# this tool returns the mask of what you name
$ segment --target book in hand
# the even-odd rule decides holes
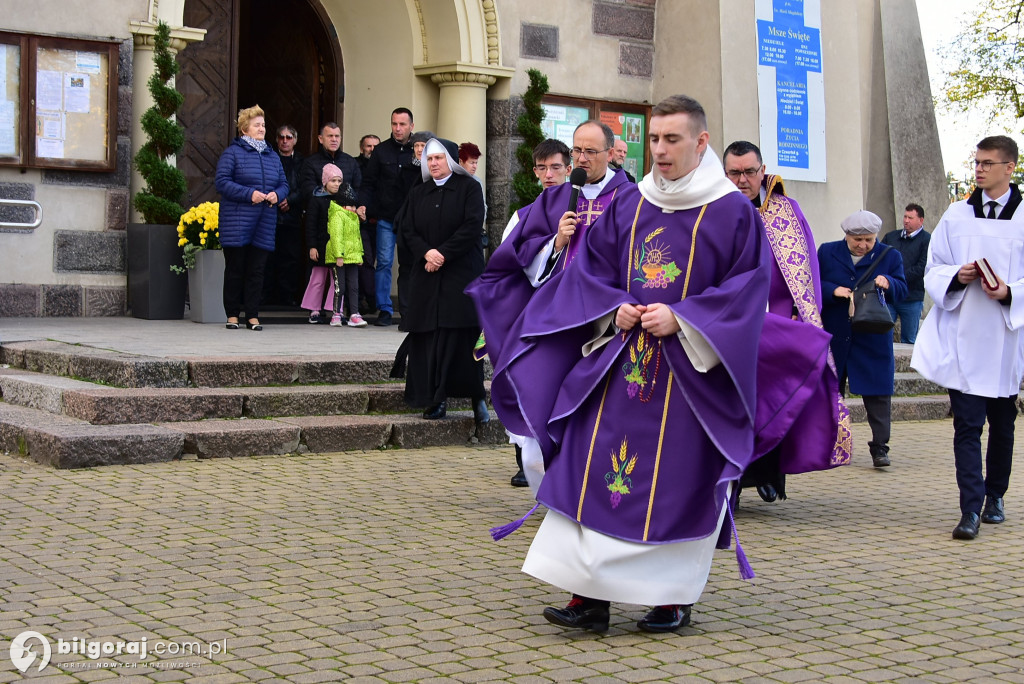
[[[990,290],[994,290],[998,288],[998,279],[989,262],[983,256],[974,263],[984,286]]]

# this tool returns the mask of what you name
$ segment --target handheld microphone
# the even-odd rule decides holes
[[[581,168],[576,168],[570,173],[569,181],[572,186],[569,199],[569,205],[567,211],[575,212],[577,208],[578,198],[584,184],[585,186],[587,179],[587,173],[585,169]]]

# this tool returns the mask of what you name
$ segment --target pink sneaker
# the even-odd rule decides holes
[[[330,326],[338,327],[343,325],[343,323],[340,314],[335,313],[332,317],[330,322]]]
[[[366,321],[365,321],[358,312],[349,317],[347,325],[351,327],[363,327],[367,325]]]

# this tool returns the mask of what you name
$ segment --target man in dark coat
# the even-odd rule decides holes
[[[404,326],[409,333],[410,346],[405,396],[410,406],[425,407],[423,418],[434,419],[445,417],[447,397],[467,397],[472,399],[476,421],[485,422],[490,418],[485,400],[482,365],[474,360],[472,349],[481,331],[473,303],[464,292],[466,286],[482,273],[484,266],[481,233],[484,217],[484,202],[480,185],[456,162],[457,144],[432,138],[423,150],[422,182],[411,191],[401,214],[399,239],[412,258],[408,319]]]
[[[303,158],[296,150],[298,134],[295,128],[288,124],[278,127],[276,135],[277,150],[289,187],[289,194],[277,204],[277,219],[275,249],[268,259],[264,281],[264,302],[294,305],[298,302],[299,275],[302,262],[302,219],[305,206],[302,196],[299,179]]]
[[[903,229],[892,231],[884,236],[883,243],[893,246],[902,255],[908,289],[907,296],[903,301],[895,305],[890,304],[890,311],[895,321],[899,315],[900,325],[900,342],[914,344],[921,321],[925,295],[924,276],[927,263],[930,235],[923,227],[924,221],[924,208],[913,203],[906,206],[903,218]]]
[[[366,168],[365,181],[360,193],[361,200],[369,207],[369,215],[377,220],[375,280],[376,304],[379,311],[376,326],[390,326],[395,309],[391,299],[392,271],[396,248],[396,230],[395,219],[411,188],[418,181],[419,170],[413,163],[414,155],[411,140],[414,125],[412,111],[400,106],[391,113],[392,136],[377,145]]]
[[[376,232],[376,219],[368,216],[365,220],[361,220],[360,231],[364,249],[363,263],[360,269],[359,278],[359,285],[360,297],[366,304],[360,308],[363,313],[371,313],[375,308],[376,301],[375,288]],[[360,139],[360,153],[356,160],[361,172],[365,178],[370,159],[375,148],[380,142],[380,138],[372,134],[367,134]]]
[[[336,164],[342,172],[345,180],[358,194],[362,183],[362,174],[359,166],[354,158],[341,150],[341,130],[337,123],[329,122],[324,124],[318,137],[320,144],[319,150],[306,159],[301,167],[300,180],[300,187],[304,201],[308,203],[314,191],[320,185],[323,167],[328,163]],[[366,215],[366,206],[358,206],[357,213],[362,221]]]

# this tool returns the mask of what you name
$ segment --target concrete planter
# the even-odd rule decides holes
[[[187,281],[184,275],[170,271],[170,264],[181,264],[182,248],[178,246],[177,228],[173,225],[128,224],[126,257],[128,268],[128,286],[129,304],[133,317],[150,320],[181,320],[184,315],[185,293]]]
[[[196,266],[188,271],[190,314],[189,319],[198,323],[224,323],[227,318],[223,304],[224,271],[225,265],[223,250],[201,250],[195,253]]]

